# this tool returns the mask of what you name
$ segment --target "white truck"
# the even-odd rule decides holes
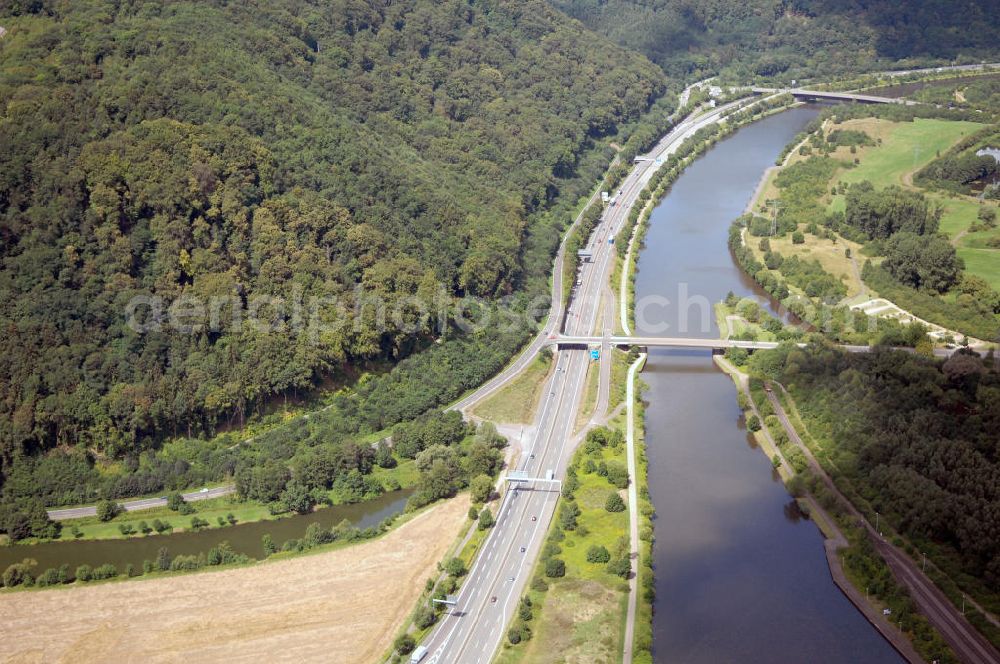
[[[412,652],[410,660],[410,664],[417,664],[423,660],[426,656],[428,652],[427,646],[419,646]]]

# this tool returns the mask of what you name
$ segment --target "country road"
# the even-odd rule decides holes
[[[186,502],[193,502],[226,496],[235,491],[235,486],[230,484],[211,488],[206,488],[182,494]],[[96,505],[47,510],[50,519],[57,520],[64,520],[95,516],[97,512]],[[168,505],[166,496],[159,497],[138,499],[118,503],[127,511],[137,511]]]

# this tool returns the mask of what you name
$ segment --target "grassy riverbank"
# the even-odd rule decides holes
[[[198,529],[223,528],[243,523],[280,519],[295,515],[290,511],[274,512],[270,505],[254,500],[242,500],[234,493],[222,497],[189,502],[182,512],[163,506],[134,511],[123,511],[112,519],[104,521],[95,516],[63,520],[59,540],[91,540],[122,539]],[[391,468],[374,467],[369,476],[387,492],[415,487],[420,479],[420,473],[414,460],[393,455],[397,465]],[[357,502],[345,500],[344,494],[338,488],[322,492],[327,502],[318,504],[316,509]],[[12,546],[28,546],[50,540],[27,538],[17,542]],[[201,525],[196,528],[192,525],[195,518]],[[471,442],[467,440],[463,445],[468,446]],[[161,492],[158,496],[169,495]],[[160,529],[155,528],[158,521]]]
[[[941,117],[911,117],[917,110],[874,109],[870,111],[830,109],[813,131],[797,138],[782,165],[775,170],[751,208],[752,215],[742,219],[741,240],[734,249],[740,264],[752,277],[793,312],[840,340],[857,343],[878,342],[898,343],[903,324],[914,316],[930,323],[939,342],[950,342],[965,335],[992,342],[999,324],[994,314],[1000,286],[999,229],[987,219],[997,217],[996,203],[977,199],[956,182],[932,181],[923,175],[935,163],[955,164],[952,152],[974,154],[974,148],[988,140],[989,129],[976,116],[940,110]],[[941,280],[923,282],[901,269],[904,264],[915,270],[927,269],[919,256],[902,259],[895,234],[901,230],[921,232],[925,253],[940,251]],[[877,319],[872,324],[847,309],[883,297],[902,309],[876,302],[867,307]],[[923,205],[930,220],[925,231],[916,226]],[[897,213],[907,200],[915,207]],[[888,223],[901,214],[910,221]]]
[[[737,388],[739,402],[760,449],[771,459],[788,491],[796,500],[802,515],[813,520],[826,538],[831,541],[836,552],[834,558],[827,556],[835,579],[842,574],[854,588],[842,588],[852,602],[859,605],[869,620],[876,622],[882,609],[888,609],[893,617],[890,621],[882,618],[879,629],[891,640],[901,639],[900,648],[912,647],[927,661],[935,660],[945,664],[958,661],[942,638],[919,612],[906,591],[894,578],[888,567],[875,551],[865,533],[838,496],[834,495],[810,468],[803,450],[796,446],[780,422],[768,398],[764,382],[747,374],[748,367],[738,367],[724,359],[716,358],[716,363],[732,377]],[[871,610],[864,610],[864,605],[869,605]]]

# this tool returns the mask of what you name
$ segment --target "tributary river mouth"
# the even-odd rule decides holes
[[[655,661],[686,663],[755,662],[899,662],[903,660],[838,589],[831,577],[819,528],[802,517],[769,462],[745,431],[733,381],[713,364],[709,352],[653,350],[641,378],[649,386],[643,396],[648,403],[645,420],[650,492],[656,510],[654,650]],[[684,172],[652,215],[636,278],[637,326],[639,335],[716,337],[720,335],[710,308],[730,291],[755,298],[775,314],[774,305],[743,275],[726,250],[729,224],[741,214],[764,171],[771,166],[783,147],[819,112],[819,107],[799,107],[752,124],[719,143]]]

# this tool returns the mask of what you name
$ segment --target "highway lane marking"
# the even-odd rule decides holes
[[[581,364],[576,357],[569,356],[566,361],[567,366],[565,370],[556,372],[549,384],[550,396],[554,395],[561,374],[568,374],[556,399],[546,399],[538,420],[540,425],[536,429],[536,437],[532,444],[545,440],[543,459],[548,459],[551,453],[555,453],[556,470],[561,467],[566,454],[566,441],[571,438],[571,434],[556,436],[557,425],[568,425],[568,421],[578,410],[581,397],[579,390],[586,363]],[[566,318],[567,327],[574,327],[586,321],[591,330],[596,324],[597,309],[595,305],[596,297],[589,296],[578,298],[580,312],[575,319]],[[601,245],[600,262],[593,267],[601,269],[587,270],[583,278],[585,285],[581,293],[590,291],[597,275],[606,275],[611,252],[609,246]],[[633,191],[643,182],[643,177],[649,170],[648,162],[641,171],[633,171],[629,179],[637,176],[634,181],[623,186],[623,193],[627,193],[625,199],[633,198]],[[611,228],[615,233],[626,217],[625,211],[631,209],[635,204],[635,199],[628,205],[622,205],[610,216]],[[473,599],[477,594],[474,578],[482,576],[481,565],[483,558],[479,558],[474,565],[469,581],[462,589],[472,588],[469,599]],[[501,507],[498,521],[508,522],[512,501],[512,491],[504,494],[504,503]],[[543,500],[542,514],[544,518],[533,526],[531,544],[533,545],[539,526],[546,521],[544,517],[550,506],[553,510],[558,498],[550,503],[546,496]],[[455,635],[455,631],[460,621],[455,622],[445,640],[435,652],[432,661],[436,661]],[[491,534],[491,549],[495,548],[497,535],[516,527],[512,524],[509,528],[501,527]],[[717,113],[708,115],[694,122],[691,129],[695,130],[708,122],[708,118],[722,112],[721,108]],[[545,420],[549,419],[548,414],[554,401],[556,406],[551,426],[544,427]],[[568,409],[564,409],[563,404],[568,393],[576,394],[576,400],[571,403]],[[514,587],[513,583],[503,604],[505,615]],[[462,650],[475,632],[475,624],[470,624],[471,633],[461,643]],[[556,366],[561,369],[563,363],[563,355],[558,351]],[[680,132],[676,140],[684,140],[692,131]],[[549,449],[554,437],[558,439],[558,450]],[[521,465],[526,468],[529,464],[530,458],[524,458]],[[524,563],[525,555],[517,569],[519,575]],[[495,587],[499,580],[496,576],[489,588]],[[573,311],[572,303],[566,310]],[[483,613],[481,607],[476,615]],[[508,546],[508,556],[511,550]]]

